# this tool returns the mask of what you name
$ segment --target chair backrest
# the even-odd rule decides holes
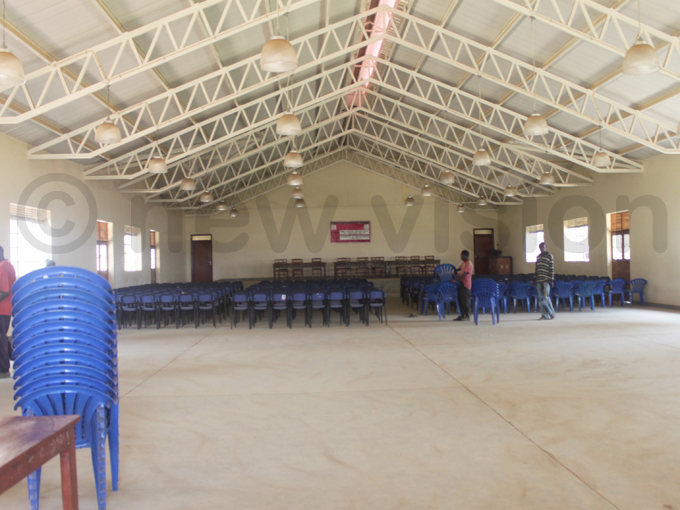
[[[648,283],[647,280],[640,278],[636,279],[634,279],[629,282],[631,292],[641,292],[646,284]]]
[[[512,282],[509,284],[510,296],[517,299],[525,299],[528,297],[530,289],[531,289],[531,285],[527,283],[517,282]]]
[[[34,271],[27,274],[16,280],[13,287],[13,293],[18,291],[25,286],[33,282],[46,279],[63,279],[72,278],[89,282],[100,287],[110,293],[112,292],[110,284],[103,278],[97,274],[87,270],[80,268],[64,266],[51,266]]]
[[[574,288],[573,286],[574,293],[580,296],[585,297],[592,297],[594,293],[596,282],[592,281],[580,281],[574,283]]]
[[[100,340],[112,346],[116,344],[115,336],[112,338],[108,333],[88,324],[72,322],[53,322],[49,323],[39,323],[26,328],[19,334],[14,334],[12,342],[12,346],[17,346],[22,342],[39,335],[50,333],[68,334],[75,333],[81,333]]]
[[[442,282],[436,286],[436,292],[438,300],[445,302],[449,302],[457,300],[457,295],[458,285],[450,282]]]
[[[78,289],[56,289],[41,289],[24,296],[22,299],[18,300],[13,295],[12,304],[13,308],[23,308],[42,301],[47,301],[59,299],[63,299],[72,301],[89,303],[103,310],[112,312],[116,310],[112,299],[104,300],[96,294],[86,291]]]
[[[499,295],[499,288],[498,284],[495,280],[488,278],[477,278],[472,281],[472,293],[486,291],[494,293],[494,295]]]
[[[559,297],[569,297],[573,289],[574,285],[572,282],[566,282],[556,281],[554,284],[555,295]]]
[[[497,297],[496,293],[492,291],[486,290],[479,290],[472,293],[473,300],[476,307],[487,308],[492,306],[492,302],[495,306],[498,304]]]
[[[612,289],[612,292],[617,293],[625,292],[624,291],[626,283],[624,279],[618,278],[611,280],[610,284]]]
[[[113,338],[115,334],[112,323],[103,321],[99,318],[86,313],[75,311],[57,310],[59,311],[52,311],[39,314],[29,317],[13,328],[13,335],[17,336],[26,329],[39,324],[58,322],[56,323],[72,322],[88,324],[105,332]]]
[[[435,268],[433,273],[434,277],[437,282],[444,282],[452,280],[454,275],[456,274],[456,267],[451,264],[441,264]]]
[[[16,358],[33,349],[39,349],[47,346],[72,344],[77,345],[85,345],[97,349],[111,357],[115,357],[117,353],[116,349],[100,339],[81,333],[53,332],[35,336],[13,344],[13,353]]]
[[[193,294],[181,294],[179,297],[179,302],[184,304],[189,303],[193,303],[195,299],[194,298]]]

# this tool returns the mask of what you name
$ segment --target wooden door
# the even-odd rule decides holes
[[[621,278],[630,282],[630,260],[631,256],[630,245],[629,216],[628,210],[623,212],[612,214],[611,221],[612,270],[612,279]]]
[[[494,247],[494,234],[493,229],[474,229],[474,274],[479,275],[486,275],[490,274],[490,266],[489,264],[490,254]]]
[[[198,235],[192,236],[191,243],[192,271],[192,282],[196,283],[209,282],[213,282],[212,257],[212,239],[210,235]]]

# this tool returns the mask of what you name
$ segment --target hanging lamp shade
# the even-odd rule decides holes
[[[194,191],[196,188],[196,183],[193,179],[189,178],[183,178],[180,185],[180,190],[183,191]]]
[[[421,189],[421,195],[424,197],[429,197],[433,195],[433,192],[431,187],[426,183]]]
[[[291,136],[299,134],[301,131],[301,124],[299,118],[290,112],[286,112],[283,116],[281,116],[277,122],[276,127],[276,134],[279,136]]]
[[[229,217],[232,218],[237,218],[239,214],[239,213],[236,207],[232,207],[231,212],[230,210]]]
[[[225,202],[220,202],[219,204],[218,202],[216,209],[219,211],[225,211],[229,208],[228,207]]]
[[[0,89],[11,87],[25,83],[24,71],[20,60],[5,47],[0,48]]]
[[[296,199],[304,199],[304,194],[302,190],[299,186],[297,186],[292,190],[291,194],[291,198]]]
[[[96,142],[102,145],[109,145],[117,143],[121,141],[121,134],[119,128],[108,119],[98,126],[95,131],[95,142]]]
[[[213,196],[212,193],[208,192],[205,192],[200,195],[200,202],[203,203],[208,203],[212,201],[213,200]]]
[[[486,198],[482,197],[480,197],[477,203],[477,204],[479,207],[483,207],[487,205],[488,202],[487,202]]]
[[[296,150],[292,150],[285,156],[283,164],[284,168],[299,168],[303,166],[303,159],[300,153],[299,154]]]
[[[541,185],[554,185],[555,183],[555,179],[553,174],[549,172],[545,172],[547,173],[542,173],[540,177],[540,181],[539,181]]]
[[[297,55],[293,46],[282,36],[276,35],[269,40],[263,47],[260,58],[260,68],[264,71],[278,73],[292,71],[298,67]]]
[[[405,200],[404,204],[408,207],[411,207],[415,205],[415,201],[413,197],[410,194]]]
[[[302,208],[307,207],[303,198],[299,198],[295,200],[295,208]]]
[[[463,205],[459,205],[457,209],[457,212],[462,214],[463,213],[465,212],[465,207],[464,209]]]
[[[148,172],[152,174],[163,174],[167,172],[167,167],[166,163],[163,159],[159,158],[153,158],[149,160],[148,167]]]
[[[504,191],[506,197],[513,197],[517,196],[517,190],[514,186],[510,185],[506,187]]]
[[[602,168],[609,167],[611,163],[611,159],[609,155],[601,149],[594,154],[593,160],[593,165],[598,168]]]
[[[454,176],[452,172],[448,171],[443,171],[440,177],[440,182],[445,185],[449,186],[453,184],[454,182]]]
[[[651,74],[660,70],[660,62],[656,50],[650,45],[645,43],[638,34],[635,44],[629,48],[624,57],[622,68],[622,73],[628,75],[642,75]]]
[[[484,149],[481,149],[476,152],[473,157],[473,165],[480,166],[487,166],[491,164],[491,157],[488,151]]]
[[[303,182],[302,176],[296,171],[292,171],[288,176],[287,181],[288,185],[296,187],[302,186]]]
[[[529,137],[546,135],[548,132],[548,125],[546,120],[543,116],[538,113],[533,113],[526,121],[524,125],[524,134]]]

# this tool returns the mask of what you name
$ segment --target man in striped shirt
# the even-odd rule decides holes
[[[555,318],[555,312],[552,305],[550,297],[550,290],[554,281],[554,265],[553,256],[547,251],[545,243],[538,245],[541,252],[536,261],[535,278],[539,304],[539,310],[541,314],[540,320],[550,320]]]

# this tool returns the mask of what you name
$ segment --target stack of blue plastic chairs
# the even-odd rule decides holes
[[[24,416],[80,415],[81,419],[75,430],[77,448],[90,447],[91,451],[99,510],[106,509],[106,480],[105,441],[109,438],[113,491],[118,489],[118,400],[116,314],[115,300],[110,285],[97,274],[78,268],[56,266],[35,271],[18,279],[12,288],[14,368],[16,410],[20,407]],[[40,468],[28,478],[31,510],[39,510]]]

